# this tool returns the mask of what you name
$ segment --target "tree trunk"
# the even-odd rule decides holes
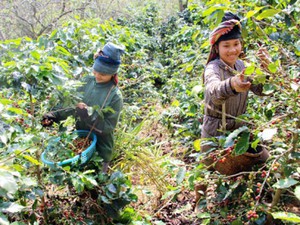
[[[181,13],[183,11],[187,8],[188,2],[187,0],[186,1],[182,0],[179,0],[179,9]]]

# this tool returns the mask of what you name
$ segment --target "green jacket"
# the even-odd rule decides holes
[[[114,130],[117,124],[119,117],[121,111],[123,106],[123,99],[122,95],[120,91],[113,81],[106,83],[96,83],[94,76],[89,76],[84,79],[85,84],[77,90],[83,94],[82,101],[90,107],[97,106],[101,108],[109,92],[110,93],[105,104],[102,108],[110,107],[114,112],[109,110],[102,115],[104,116],[100,116],[96,111],[86,119],[82,121],[79,117],[76,117],[76,129],[81,130],[90,130],[98,117],[98,121],[93,132],[97,135],[97,142],[96,149],[105,162],[111,161],[114,144]],[[72,115],[76,116],[75,112],[75,108],[66,108],[68,109],[59,110],[52,112],[58,121],[66,119],[68,116]]]

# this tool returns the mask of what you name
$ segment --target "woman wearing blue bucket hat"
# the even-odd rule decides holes
[[[96,150],[103,159],[103,172],[107,172],[108,164],[112,158],[114,143],[114,130],[117,124],[123,105],[123,97],[117,85],[118,83],[117,75],[121,61],[121,56],[124,52],[124,48],[109,42],[95,55],[93,67],[93,76],[88,76],[84,78],[84,85],[77,90],[83,94],[82,102],[78,103],[75,108],[60,109],[60,110],[50,112],[44,115],[42,121],[42,126],[51,126],[55,122],[66,119],[69,115],[74,115],[76,119],[76,129],[81,130],[92,130],[97,136],[97,141]],[[95,111],[90,115],[88,113],[88,107],[92,107],[95,106],[99,107],[101,109],[109,108],[113,110],[104,110],[103,115],[101,115]]]

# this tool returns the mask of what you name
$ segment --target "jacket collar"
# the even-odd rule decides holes
[[[219,58],[215,60],[217,61],[216,62],[219,67],[220,68],[233,74],[235,74],[235,73],[243,70],[243,66],[242,66],[243,64],[241,60],[237,60],[234,66],[236,68],[234,69],[229,66],[223,61]]]

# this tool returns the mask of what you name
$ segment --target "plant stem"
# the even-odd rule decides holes
[[[292,149],[291,153],[292,152],[296,152],[298,143],[299,143],[299,136],[298,129],[300,129],[300,121],[299,119],[296,123],[296,131],[294,132],[293,133]]]
[[[30,103],[30,110],[32,117],[32,130],[34,127],[34,105],[32,95],[33,94],[29,93]]]
[[[28,91],[30,102],[30,112],[32,117],[31,118],[32,123],[31,126],[32,130],[34,130],[35,126],[34,107],[35,109],[34,105],[35,107],[33,100],[32,94],[29,92]],[[41,172],[41,170],[40,165],[36,165],[36,168],[37,180],[40,187],[43,187]],[[46,206],[45,201],[45,197],[44,194],[41,198],[41,206],[47,207]],[[39,148],[38,149],[35,153],[36,157],[36,159],[40,159],[40,155],[41,155]],[[44,210],[44,216],[44,220],[47,221],[47,213],[45,213],[48,210]]]
[[[29,149],[31,148],[31,146],[23,150],[18,153],[11,156],[2,161],[0,161],[0,165],[2,164],[6,164],[4,163],[10,160],[13,159],[19,155],[20,155],[25,152]]]
[[[284,152],[275,158],[271,165],[269,170],[268,171],[260,189],[258,196],[261,196],[263,189],[267,181],[267,179],[270,175],[272,168],[279,159],[280,159],[292,151],[292,149],[288,149],[288,150]],[[277,189],[276,191],[270,207],[269,209],[271,210],[274,206],[276,206],[280,198],[281,193],[282,191],[281,189]],[[256,208],[259,204],[259,200],[257,200],[255,207]]]
[[[277,189],[273,198],[270,208],[271,209],[277,205],[280,199],[281,193],[282,193],[282,189]]]
[[[42,181],[41,170],[39,165],[37,165],[36,168],[37,179],[39,186],[43,187]],[[44,218],[44,222],[45,221],[49,220],[47,218],[47,212],[46,214],[47,210],[45,208],[47,207],[46,204],[45,200],[45,196],[43,196],[45,195],[41,196],[41,206],[45,207],[43,208],[45,209],[43,214]],[[36,153],[36,159],[39,159],[40,157],[40,153],[38,149],[35,153]]]

